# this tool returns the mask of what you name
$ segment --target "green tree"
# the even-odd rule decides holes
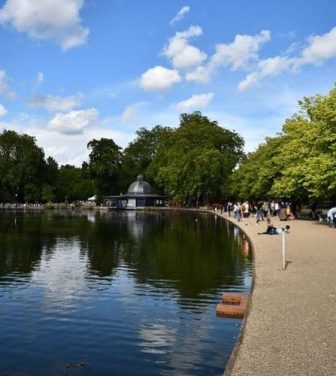
[[[149,171],[156,182],[163,187],[168,195],[173,199],[189,203],[194,203],[200,199],[204,201],[217,196],[226,192],[226,186],[229,177],[242,156],[243,139],[236,133],[220,127],[215,121],[211,121],[199,112],[195,112],[191,114],[181,114],[180,126],[166,137],[162,143],[157,155],[150,167]]]
[[[35,138],[25,134],[21,135],[11,130],[4,130],[0,135],[0,179],[1,191],[0,196],[2,201],[34,201],[40,199],[42,186],[44,180],[45,164],[43,149],[36,145]]]
[[[245,159],[234,172],[230,181],[230,195],[240,200],[244,199],[257,200],[272,198],[273,193],[272,189],[274,182],[281,176],[281,172],[283,168],[281,157],[284,146],[284,139],[281,137],[277,137],[273,138],[266,138],[266,142],[258,147],[256,151],[248,154]]]
[[[121,148],[111,139],[102,138],[98,140],[95,139],[89,142],[87,146],[91,151],[89,155],[89,170],[95,186],[95,192],[97,195],[101,195],[118,192],[120,185],[119,181],[122,162],[122,157]]]
[[[152,162],[155,158],[164,140],[173,132],[172,128],[157,125],[151,129],[140,128],[137,132],[137,136],[135,140],[130,143],[123,151],[122,181],[124,191],[127,188],[130,182],[134,180],[139,174],[144,174],[149,180],[151,184],[156,184],[148,170]]]
[[[247,159],[234,174],[231,183],[231,191],[238,197],[255,199],[253,198],[279,197],[302,201],[319,200],[336,200],[336,88],[334,88],[325,96],[317,95],[299,100],[300,110],[284,123],[281,136],[270,138],[254,152],[250,154]]]
[[[59,170],[59,178],[58,197],[58,201],[66,201],[71,202],[81,200],[85,200],[93,194],[93,188],[90,180],[83,169],[78,167],[67,164],[68,165],[62,165]]]
[[[56,161],[52,157],[48,157],[46,163],[45,168],[44,183],[42,187],[42,201],[47,202],[55,202],[58,196],[59,186],[59,167]]]
[[[281,156],[283,165],[282,178],[274,182],[273,191],[277,194],[283,193],[288,196],[295,196],[305,200],[310,199],[324,200],[329,199],[334,200],[336,197],[336,89],[334,88],[325,96],[318,95],[311,97],[305,97],[300,103],[301,111],[285,122],[283,129],[286,147],[286,152]]]

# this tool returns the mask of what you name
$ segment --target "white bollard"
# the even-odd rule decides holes
[[[286,262],[285,245],[285,231],[282,231],[282,269],[285,270],[286,268]]]

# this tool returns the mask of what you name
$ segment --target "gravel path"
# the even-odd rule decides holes
[[[245,326],[241,340],[231,364],[224,375],[237,376],[247,375],[262,376],[280,375],[297,376],[336,376],[336,230],[317,222],[297,220],[286,222],[273,221],[276,226],[291,225],[290,233],[286,235],[287,269],[282,271],[281,235],[258,235],[258,232],[265,231],[267,222],[256,223],[255,218],[246,219],[241,222],[230,219],[243,229],[252,241],[255,259],[255,274],[254,287]]]

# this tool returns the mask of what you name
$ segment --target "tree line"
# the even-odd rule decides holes
[[[43,149],[38,146],[34,137],[25,134],[21,135],[12,130],[4,130],[0,135],[0,202],[4,203],[9,202],[30,202],[28,203],[54,201],[63,202],[69,200],[76,200],[86,198],[93,192],[93,188],[88,169],[88,164],[83,163],[82,168],[77,168],[69,165],[59,166],[57,162],[51,157],[46,158]]]
[[[336,201],[336,87],[327,94],[305,97],[299,102],[300,110],[284,122],[281,134],[274,137],[269,137],[253,152],[247,154],[243,153],[244,141],[239,134],[222,127],[199,112],[180,115],[180,124],[176,127],[157,125],[151,129],[141,128],[136,132],[136,138],[123,149],[111,139],[104,138],[91,140],[87,146],[89,150],[89,160],[80,167],[69,165],[59,165],[52,157],[46,158],[43,149],[36,144],[35,138],[25,134],[21,135],[12,130],[4,130],[0,135],[0,202],[71,202],[86,199],[94,194],[99,198],[109,194],[125,193],[130,183],[141,173],[153,185],[157,193],[165,194],[174,203],[185,205],[205,204],[212,201],[240,199],[257,200],[272,198],[285,198],[295,201]]]
[[[21,135],[12,130],[4,130],[0,135],[0,202],[71,202],[86,199],[94,194],[99,198],[105,195],[125,193],[130,183],[134,181],[137,175],[142,174],[154,187],[158,193],[166,194],[170,199],[178,203],[191,205],[197,202],[205,202],[214,197],[219,197],[228,193],[228,179],[233,169],[242,159],[244,142],[241,136],[234,132],[221,127],[215,121],[211,121],[199,112],[188,114],[181,114],[179,126],[175,128],[158,125],[151,129],[141,128],[137,131],[136,137],[124,150],[111,139],[104,138],[91,140],[87,146],[89,150],[89,162],[83,162],[81,168],[70,165],[60,165],[51,157],[46,158],[43,149],[36,144],[35,138],[26,134]]]
[[[253,152],[248,154],[237,170],[231,176],[230,190],[232,195],[239,198],[247,198],[254,200],[269,198],[284,198],[305,203],[312,202],[336,202],[336,85],[326,96],[318,95],[306,97],[299,101],[299,111],[290,118],[286,120],[282,128],[282,132],[276,137],[270,137]]]

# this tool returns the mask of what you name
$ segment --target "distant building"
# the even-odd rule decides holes
[[[126,194],[121,194],[118,196],[105,196],[104,199],[109,206],[115,207],[119,209],[140,209],[145,207],[154,206],[164,206],[166,201],[166,196],[159,195],[155,194],[153,188],[148,182],[144,181],[143,176],[139,175],[136,180],[130,185]]]

